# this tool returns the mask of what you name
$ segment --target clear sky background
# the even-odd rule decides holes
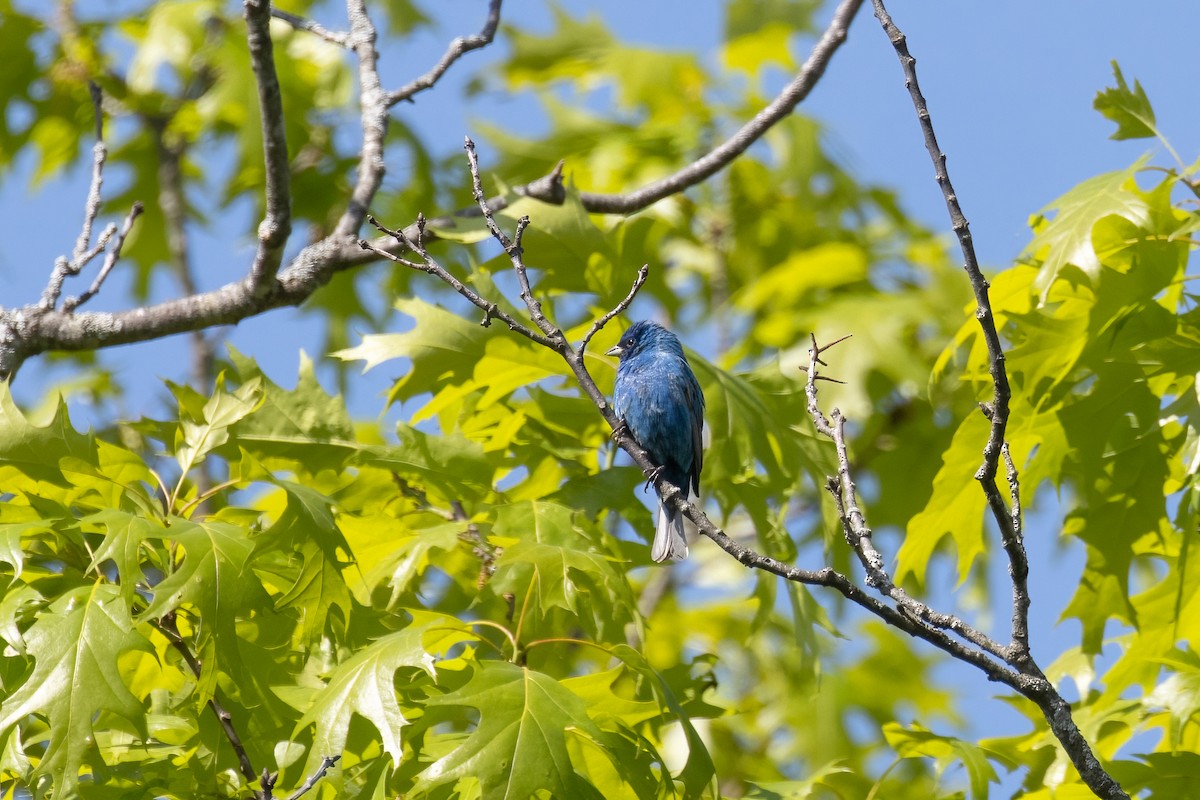
[[[1027,219],[1081,180],[1126,166],[1155,145],[1147,141],[1110,142],[1114,126],[1091,108],[1095,93],[1112,83],[1111,61],[1118,61],[1130,83],[1139,79],[1154,104],[1160,127],[1187,163],[1200,156],[1200,64],[1195,57],[1200,8],[1195,0],[1161,0],[1136,4],[1123,0],[1012,0],[1000,4],[969,0],[892,1],[890,12],[907,37],[950,172],[985,269],[1000,270],[1017,258],[1029,239]],[[825,123],[829,146],[860,181],[894,187],[907,212],[950,237],[946,214],[893,49],[866,4],[816,90],[800,109]],[[0,304],[14,306],[37,301],[57,255],[70,251],[78,234],[89,171],[81,168],[30,190],[31,161],[25,160],[0,183],[0,218],[6,246],[0,250]],[[687,0],[561,0],[570,14],[598,14],[623,39],[698,52],[715,67],[722,20],[716,3]],[[486,51],[467,55],[438,88],[396,111],[440,149],[456,147],[479,119],[516,131],[540,129],[532,98],[481,97],[464,107],[458,89],[494,56]],[[1044,664],[1078,633],[1055,627],[1056,618],[1082,565],[1082,552],[1055,555],[1056,533],[1033,518],[1029,527],[1034,602],[1032,638]],[[131,389],[120,409],[77,409],[77,420],[114,412],[127,416],[163,413],[165,394],[159,378],[186,381],[186,342],[176,339],[115,349],[102,354]],[[318,332],[288,309],[243,322],[227,340],[256,359],[279,384],[293,385],[300,347],[317,359]],[[440,0],[423,4],[445,24],[401,50],[384,53],[385,84],[395,87],[429,67],[452,36],[476,31],[484,17],[485,0]],[[253,241],[223,234],[219,222],[216,232],[196,233],[198,281],[205,289],[243,276],[253,253]],[[945,679],[979,694],[967,712],[983,720],[974,727],[982,736],[1016,732],[1023,727],[976,671],[951,666]],[[15,389],[29,402],[69,374],[42,359],[24,366]],[[368,373],[351,400],[354,413],[374,417],[391,372]],[[508,0],[504,14],[523,27],[548,30],[551,16],[542,0]],[[94,308],[122,307],[119,273]],[[248,207],[229,210],[232,230],[247,231]],[[165,278],[155,286],[159,298],[171,297],[176,288]],[[934,599],[951,603],[952,576]],[[811,41],[797,42],[796,59],[806,58]],[[993,586],[1008,582],[999,563]],[[832,12],[831,4],[818,14],[822,25]],[[403,179],[402,169],[389,173],[389,182]],[[67,285],[67,294],[82,291],[78,283]]]

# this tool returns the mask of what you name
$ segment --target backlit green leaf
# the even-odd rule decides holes
[[[584,701],[550,676],[504,662],[486,662],[479,664],[469,683],[449,694],[432,696],[427,702],[428,707],[465,706],[480,710],[479,725],[461,745],[423,771],[418,789],[425,790],[466,777],[478,778],[483,797],[528,797],[541,790],[557,797],[595,796],[595,792],[576,770],[570,759],[568,740],[575,737],[597,739],[602,733],[589,717]]]
[[[0,704],[0,739],[15,735],[16,726],[32,714],[44,719],[49,727],[46,750],[34,773],[52,778],[56,796],[69,796],[77,790],[81,768],[93,747],[99,713],[108,712],[118,715],[131,725],[141,728],[143,707],[124,683],[117,660],[130,651],[154,652],[152,646],[135,630],[129,612],[116,587],[99,583],[64,594],[41,615],[24,637],[30,657],[35,661],[32,673]]]

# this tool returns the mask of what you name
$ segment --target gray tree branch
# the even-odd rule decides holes
[[[964,267],[976,299],[976,315],[987,347],[994,398],[983,409],[990,422],[990,433],[983,451],[983,463],[976,473],[1001,536],[1002,545],[1008,558],[1012,592],[1011,644],[1006,649],[1005,660],[1036,682],[1037,690],[1025,693],[1042,711],[1050,727],[1085,782],[1096,796],[1110,800],[1128,800],[1128,794],[1101,764],[1072,717],[1070,706],[1050,683],[1030,653],[1028,637],[1029,567],[1023,540],[1017,471],[1005,439],[1010,410],[1011,391],[1005,364],[1005,356],[990,302],[989,284],[979,267],[968,222],[962,211],[946,167],[946,158],[938,143],[927,104],[920,88],[915,68],[916,60],[909,52],[906,37],[893,22],[882,0],[873,0],[874,11],[897,54],[930,158],[964,259]],[[1000,457],[1005,457],[1012,504],[1006,504],[996,481]]]
[[[265,0],[251,0],[246,15],[273,15],[351,50],[357,55],[360,93],[360,118],[363,138],[355,185],[337,225],[328,236],[302,249],[270,282],[273,244],[261,245],[247,277],[213,290],[143,307],[114,312],[71,313],[36,305],[0,309],[0,379],[13,375],[24,361],[44,352],[93,350],[235,323],[276,308],[298,305],[327,283],[337,273],[404,250],[399,240],[383,236],[366,249],[359,246],[358,232],[384,175],[383,148],[387,128],[389,95],[382,88],[377,68],[376,31],[362,0],[347,0],[350,33],[334,33],[294,15],[270,11]],[[799,73],[772,102],[728,140],[676,174],[624,195],[584,194],[584,206],[594,212],[629,213],[696,184],[727,165],[793,109],[811,90],[842,43],[862,0],[843,0]],[[565,199],[561,164],[548,175],[515,189],[516,193],[558,205]],[[493,212],[509,204],[504,196],[486,201]],[[493,2],[481,37],[486,33],[500,2]],[[264,135],[270,135],[267,117],[274,112],[264,103]],[[418,236],[414,225],[402,232],[409,241]],[[265,68],[270,61],[262,50],[255,62]],[[434,238],[432,229],[421,234],[426,242]],[[436,223],[453,222],[453,216],[437,218]],[[476,207],[463,214],[480,214]],[[267,23],[255,21],[261,31]]]
[[[383,153],[388,124],[386,97],[378,74],[377,32],[362,0],[347,0],[347,9],[350,22],[350,46],[358,59],[362,145],[357,170],[357,179],[346,209],[335,227],[333,237],[355,239],[386,172]]]
[[[467,52],[485,47],[491,44],[499,26],[502,0],[491,0],[484,26],[478,34],[454,39],[437,64],[426,73],[387,95],[387,103],[389,107],[403,101],[411,101],[414,95],[433,87],[453,64]]]
[[[983,636],[954,615],[938,614],[905,595],[891,598],[895,606],[871,596],[848,577],[830,567],[811,570],[789,565],[745,547],[716,526],[701,509],[688,502],[684,493],[661,477],[661,471],[624,427],[587,370],[583,347],[574,347],[546,315],[531,289],[518,241],[500,231],[489,205],[483,200],[477,161],[468,139],[467,150],[476,196],[493,235],[509,255],[533,328],[510,315],[498,316],[515,332],[558,352],[572,371],[585,395],[589,397],[612,429],[614,439],[654,483],[662,496],[695,524],[700,532],[745,566],[762,570],[795,582],[832,588],[844,597],[892,625],[981,670],[990,680],[1001,682],[1027,697],[1045,697],[1055,692],[1044,677],[1025,674],[1004,663],[1001,656],[1007,648]],[[481,309],[495,309],[498,305],[456,279],[422,247],[420,264],[393,259],[444,280],[463,297]],[[640,273],[629,293],[614,310],[597,319],[587,337],[629,304],[643,280]],[[820,379],[815,373],[816,360],[810,370],[810,384]],[[962,642],[950,635],[950,631],[968,641]]]
[[[318,23],[295,14],[277,9],[272,7],[271,16],[287,23],[297,29],[307,31],[332,44],[345,48],[349,48],[349,35],[343,32],[330,31]]]
[[[259,245],[249,274],[255,291],[260,294],[269,291],[269,285],[278,271],[282,258],[282,252],[291,232],[290,168],[281,91],[275,67],[273,45],[270,35],[271,0],[244,0],[244,15],[247,27],[247,41],[258,92],[265,166],[265,215],[258,228]]]
[[[838,475],[828,480],[848,542],[866,570],[866,581],[893,604],[874,598],[846,576],[828,566],[814,571],[791,566],[756,552],[730,538],[687,498],[685,493],[662,478],[660,469],[626,430],[591,377],[584,362],[584,347],[573,347],[547,316],[530,286],[520,244],[521,235],[530,222],[526,216],[519,221],[515,238],[508,237],[495,222],[493,209],[485,199],[473,144],[468,138],[466,145],[474,195],[493,237],[508,253],[534,330],[511,317],[505,319],[511,329],[560,353],[583,389],[613,430],[613,437],[656,486],[662,497],[697,525],[698,530],[741,563],[804,584],[830,587],[852,602],[894,626],[981,670],[991,680],[1004,683],[1036,704],[1089,787],[1098,797],[1125,800],[1129,797],[1102,766],[1072,716],[1071,709],[1029,654],[1026,637],[1023,653],[1014,654],[1017,644],[1001,645],[955,615],[935,611],[897,587],[887,573],[883,557],[874,546],[869,526],[859,504],[851,471],[842,415],[835,409],[830,418],[822,412],[816,398],[822,349],[813,338],[806,387],[809,411],[818,430],[833,439],[838,457]],[[1019,491],[1015,467],[1003,439],[996,456],[1004,455],[1009,473],[1014,509],[1005,511],[1004,536],[1020,539]],[[1023,594],[1026,604],[1019,610],[1028,612],[1027,563],[1013,555],[1008,538],[1004,546],[1010,556],[1015,594]],[[454,289],[481,309],[496,308],[496,304],[453,278]],[[630,303],[645,276],[640,274],[629,294],[615,310],[597,320],[587,338]],[[409,264],[445,280],[449,273],[420,248],[424,265]],[[919,115],[928,139],[933,136],[927,110]],[[949,180],[942,162],[938,181],[947,188]],[[961,240],[966,230],[965,219],[954,227]],[[880,0],[873,0],[882,19],[887,19]],[[909,89],[918,92],[913,72]],[[1003,354],[1000,350],[999,369],[1003,374]],[[992,319],[990,314],[979,314],[981,321]],[[986,302],[986,281],[980,292]],[[976,263],[974,274],[981,276]]]

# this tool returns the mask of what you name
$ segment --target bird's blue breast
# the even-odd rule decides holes
[[[618,415],[624,419],[631,433],[657,463],[664,467],[663,477],[673,484],[685,490],[698,482],[697,433],[703,422],[703,399],[691,370],[682,356],[660,350],[643,352],[620,362],[614,390],[614,401]]]

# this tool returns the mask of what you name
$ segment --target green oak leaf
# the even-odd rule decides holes
[[[1161,663],[1170,670],[1169,676],[1144,699],[1148,709],[1165,709],[1169,716],[1166,728],[1172,749],[1186,749],[1185,729],[1200,710],[1200,657],[1194,649],[1183,651],[1177,650],[1172,658],[1162,659]]]
[[[596,633],[614,624],[623,625],[637,618],[636,601],[630,584],[615,559],[593,544],[599,534],[571,509],[551,502],[527,501],[500,507],[496,512],[496,521],[490,540],[504,548],[491,583],[491,589],[500,595],[508,591],[519,597],[532,590],[537,607],[543,615],[553,608],[567,610]]]
[[[476,641],[479,637],[453,617],[421,610],[408,609],[414,620],[403,630],[384,636],[363,647],[333,669],[325,686],[317,692],[296,727],[297,733],[310,725],[315,725],[315,737],[310,752],[309,767],[314,768],[324,756],[342,755],[352,716],[356,714],[376,726],[384,752],[391,756],[394,766],[399,764],[403,754],[400,732],[408,722],[400,708],[395,689],[395,674],[402,666],[423,670],[432,677],[436,676],[437,656],[462,643]]]
[[[461,568],[478,571],[478,560],[473,554],[457,552],[461,543],[460,536],[466,529],[466,523],[439,521],[426,525],[416,526],[385,514],[358,516],[344,514],[339,517],[339,526],[348,540],[357,568],[344,575],[349,588],[361,603],[369,606],[374,589],[384,582],[393,589],[389,608],[396,603],[401,593],[418,590],[420,579],[431,564],[451,575],[458,575]]]
[[[397,426],[399,442],[393,445],[364,445],[356,458],[356,462],[392,471],[402,476],[414,477],[445,492],[447,498],[465,501],[480,497],[490,489],[495,466],[486,458],[481,445],[456,434],[443,436],[424,432],[400,422]]]
[[[974,562],[985,550],[983,523],[985,498],[973,476],[982,463],[982,450],[988,435],[988,422],[981,413],[967,415],[956,431],[950,446],[942,456],[942,465],[934,479],[933,490],[924,509],[909,521],[903,543],[898,553],[895,581],[901,582],[910,576],[922,582],[934,552],[945,537],[952,537],[957,549],[957,574],[960,583],[966,579]]]
[[[92,466],[99,466],[95,442],[91,435],[78,433],[70,423],[65,402],[60,397],[52,418],[44,425],[38,425],[28,420],[14,402],[8,382],[0,382],[0,486],[5,493],[36,491],[38,483],[43,481],[62,486],[71,485],[64,476],[59,462],[67,458],[76,459]]]
[[[1116,86],[1098,92],[1093,103],[1095,109],[1117,125],[1117,129],[1110,138],[1116,140],[1143,138],[1152,138],[1158,135],[1155,116],[1147,96],[1140,83],[1135,80],[1133,90],[1130,89],[1117,62],[1113,60],[1112,65]]]
[[[816,792],[820,789],[836,790],[836,785],[829,780],[831,776],[853,774],[853,770],[835,762],[807,772],[807,776],[804,780],[791,781],[751,782],[754,789],[746,796],[752,800],[807,800],[813,797],[820,797]]]
[[[335,606],[341,609],[344,618],[348,618],[353,606],[351,595],[342,571],[350,562],[351,549],[334,519],[329,498],[309,487],[289,481],[277,480],[278,485],[286,492],[287,504],[279,519],[258,540],[255,551],[261,555],[282,554],[289,563],[275,567],[291,585],[276,600],[276,608],[294,608],[300,614],[300,624],[296,633],[298,643],[307,643],[321,636],[329,612]],[[301,563],[297,567],[291,562],[298,557]]]
[[[1115,214],[1137,225],[1145,225],[1148,217],[1148,203],[1138,194],[1133,178],[1147,163],[1144,157],[1127,168],[1102,174],[1082,182],[1052,202],[1040,211],[1034,225],[1035,235],[1024,252],[1042,261],[1035,284],[1044,303],[1053,284],[1068,265],[1078,268],[1095,283],[1101,266],[1092,243],[1092,228],[1104,217]],[[1045,216],[1053,211],[1052,219]]]
[[[193,623],[200,648],[213,648],[214,656],[203,659],[204,672],[201,677],[202,695],[214,689],[217,670],[239,672],[246,668],[240,656],[237,623],[248,608],[270,607],[271,603],[251,566],[254,544],[247,526],[212,518],[198,522],[172,517],[169,526],[156,533],[155,538],[170,539],[182,546],[184,557],[169,575],[153,588],[153,598],[139,619],[151,621],[180,608],[196,613],[198,618]]]
[[[116,566],[121,594],[127,603],[132,601],[138,582],[145,579],[141,568],[144,542],[152,538],[162,539],[167,535],[165,527],[161,521],[138,514],[114,509],[109,509],[81,518],[80,524],[101,524],[106,531],[102,544],[96,549],[89,569],[95,569],[108,560]]]
[[[21,721],[32,714],[44,717],[48,727],[46,750],[33,774],[52,777],[55,797],[71,797],[77,787],[86,752],[93,747],[98,714],[115,713],[137,727],[145,710],[123,681],[118,661],[124,653],[137,650],[153,654],[155,649],[136,629],[118,587],[98,583],[65,593],[40,614],[24,636],[28,652],[35,662],[32,673],[0,704],[0,741],[8,741]]]
[[[576,772],[569,756],[569,738],[599,739],[602,732],[589,717],[584,701],[549,675],[505,662],[488,661],[477,664],[475,673],[465,685],[451,693],[430,697],[425,707],[464,706],[479,709],[481,719],[473,732],[449,754],[436,761],[421,774],[416,789],[421,791],[464,778],[477,778],[484,797],[527,798],[540,790],[554,797],[596,796],[595,789]]]
[[[1009,769],[1015,768],[1016,763],[1000,753],[951,736],[938,735],[916,724],[906,726],[893,722],[883,724],[883,732],[888,742],[902,758],[933,758],[943,771],[949,765],[956,762],[961,763],[966,770],[969,778],[970,797],[980,800],[986,800],[989,796],[989,785],[1000,781],[990,760],[999,760]]]
[[[368,334],[357,347],[335,352],[333,356],[346,360],[362,360],[366,371],[388,361],[405,358],[411,366],[389,391],[389,402],[408,399],[428,392],[434,396],[412,419],[414,423],[437,413],[473,392],[483,391],[486,404],[547,377],[564,373],[566,368],[560,357],[551,351],[496,326],[485,328],[473,321],[416,298],[404,298],[395,302],[396,309],[413,320],[414,328],[402,333]]]
[[[230,427],[256,410],[262,402],[262,386],[260,380],[252,380],[245,383],[233,392],[225,391],[223,379],[219,378],[214,392],[204,405],[201,419],[197,421],[182,419],[175,438],[175,457],[185,475],[193,468],[203,462],[208,453],[228,441]]]
[[[243,386],[257,380],[263,389],[261,403],[254,412],[236,421],[229,429],[230,444],[239,446],[261,458],[282,458],[301,461],[312,473],[324,468],[337,469],[357,451],[354,428],[345,407],[344,398],[326,393],[317,379],[312,361],[301,352],[298,381],[294,389],[287,390],[270,381],[261,371],[255,362],[230,347],[230,356]]]

